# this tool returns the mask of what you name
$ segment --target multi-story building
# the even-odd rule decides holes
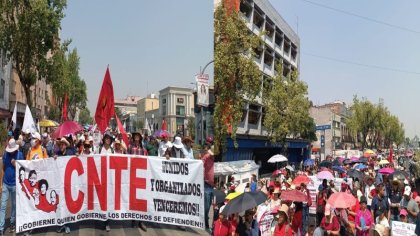
[[[187,130],[188,119],[191,117],[194,117],[194,103],[193,90],[190,88],[185,88],[169,86],[159,91],[159,106],[161,121],[159,127],[162,127],[162,122],[164,119],[167,123],[167,130],[172,137],[178,133],[181,135],[188,135]]]
[[[314,119],[317,126],[330,125],[331,129],[321,130],[316,131],[318,141],[313,143],[313,149],[320,149],[325,148],[321,154],[321,159],[324,155],[334,155],[334,151],[338,150],[349,149],[354,148],[354,139],[351,134],[350,130],[346,127],[346,120],[350,115],[350,111],[345,103],[340,101],[335,102],[326,104],[319,106],[314,106],[310,108],[310,114]],[[324,141],[325,145],[323,148],[321,145],[321,135],[324,135]]]
[[[159,114],[159,98],[154,94],[150,94],[146,97],[141,99],[137,102],[137,114],[138,120],[144,122],[144,126],[146,125],[146,121],[149,126],[149,128],[145,127],[152,132],[158,127],[156,127],[160,120],[161,120]]]
[[[127,132],[131,132],[138,131],[142,128],[136,126],[137,120],[137,102],[143,97],[135,96],[128,96],[124,99],[115,99],[114,104],[115,108],[118,108],[121,112],[123,116],[123,120],[121,122],[125,123],[125,128]]]
[[[259,69],[263,75],[263,82],[261,86],[261,91],[265,83],[270,83],[271,78],[277,75],[277,64],[283,65],[283,76],[289,76],[291,72],[299,69],[299,59],[300,41],[299,37],[280,15],[268,0],[245,0],[240,2],[239,9],[240,13],[248,28],[247,30],[258,36],[265,32],[261,38],[263,42],[262,47],[257,50],[254,60]],[[265,163],[271,156],[280,152],[281,148],[278,144],[271,144],[267,137],[268,133],[263,126],[265,112],[260,98],[255,102],[249,102],[244,106],[242,119],[237,132],[237,140],[239,149],[235,148],[232,140],[228,139],[228,149],[222,160],[234,160],[253,159],[257,162]],[[298,162],[309,155],[310,146],[308,141],[304,140],[289,140],[287,144],[289,162]]]
[[[8,120],[11,116],[11,114],[9,110],[9,96],[10,98],[9,88],[11,80],[12,66],[12,65],[11,61],[6,58],[6,53],[2,50],[0,50],[0,121],[4,123],[6,125],[8,125]]]

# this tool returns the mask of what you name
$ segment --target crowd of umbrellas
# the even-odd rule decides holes
[[[303,162],[303,168],[316,167],[318,171],[316,174],[316,179],[329,181],[335,179],[337,175],[344,176],[347,178],[353,178],[353,180],[364,181],[369,177],[367,171],[370,166],[374,165],[379,168],[378,173],[388,176],[389,181],[393,181],[397,180],[402,182],[408,178],[408,174],[404,171],[392,168],[393,164],[386,159],[376,156],[376,153],[371,150],[366,150],[362,157],[349,157],[351,158],[338,157],[334,160],[325,160],[319,163],[312,159],[308,159]],[[215,197],[216,203],[219,204],[228,201],[221,213],[228,215],[243,212],[247,210],[252,209],[267,201],[269,193],[261,191],[253,192],[233,192],[226,195],[223,191],[215,190]],[[328,204],[335,208],[348,208],[353,206],[357,200],[351,193],[345,192],[334,192],[327,200]],[[296,172],[292,166],[287,165],[274,171],[271,175],[278,176],[287,172],[296,174],[291,183],[294,186],[308,185],[312,180],[308,177],[306,173],[300,171]],[[280,192],[280,200],[287,202],[308,202],[308,196],[301,191],[290,187]],[[286,157],[280,154],[271,157],[267,163],[284,163],[288,161]]]

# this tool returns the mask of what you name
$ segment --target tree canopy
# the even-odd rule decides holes
[[[215,149],[215,154],[220,153],[225,148],[227,138],[230,137],[234,140],[236,146],[236,132],[243,113],[243,104],[247,101],[253,101],[261,91],[261,81],[262,75],[254,61],[255,50],[260,44],[260,38],[246,30],[247,26],[238,12],[233,11],[228,15],[222,3],[216,10],[214,14],[214,86],[215,100],[214,123],[215,137],[214,135]]]
[[[365,98],[359,99],[356,95],[353,100],[353,104],[350,109],[352,114],[347,120],[347,125],[355,137],[359,137],[362,145],[362,150],[366,147],[375,148],[388,147],[393,144],[399,145],[404,142],[404,129],[403,125],[395,115],[392,115],[382,102],[375,104]]]
[[[61,27],[61,21],[64,16],[64,10],[66,6],[66,0],[42,0],[20,1],[0,0],[0,48],[4,49],[7,53],[7,57],[12,59],[14,68],[24,89],[28,105],[32,108],[32,100],[30,90],[31,86],[35,85],[36,81],[47,76],[51,63],[51,56],[59,46],[59,31]],[[48,77],[45,82],[50,83],[51,81]]]

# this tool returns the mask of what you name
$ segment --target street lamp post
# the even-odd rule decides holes
[[[205,107],[201,106],[201,112],[200,110],[201,116],[201,126],[200,124],[201,132],[201,145],[203,146],[205,144],[204,137],[204,108]],[[200,72],[200,75],[203,75],[205,71],[205,70],[210,64],[214,63],[214,60],[212,60],[206,64]],[[198,96],[198,89],[197,91],[197,98]],[[209,94],[206,95],[209,96]]]

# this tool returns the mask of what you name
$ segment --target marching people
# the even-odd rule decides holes
[[[32,138],[30,142],[31,143],[31,147],[27,154],[26,159],[27,160],[33,160],[49,158],[46,150],[41,144],[41,137],[39,133],[37,132],[32,135]]]
[[[165,156],[165,152],[168,148],[170,149],[172,148],[172,144],[169,140],[169,137],[167,133],[166,132],[161,135],[161,139],[162,139],[160,143],[159,142],[158,155],[159,157],[163,157]]]
[[[114,142],[114,153],[119,154],[126,154],[126,151],[122,143],[119,139],[116,139]]]
[[[132,135],[132,141],[128,147],[127,153],[133,155],[148,155],[148,153],[146,149],[143,145],[142,138],[141,134],[138,132],[133,132]]]
[[[282,204],[280,209],[278,210],[278,214],[276,215],[277,223],[274,233],[275,236],[292,236],[293,234],[293,230],[289,223],[288,214],[289,209],[287,205],[286,204]]]
[[[186,154],[187,154],[185,148],[184,150],[184,145],[181,140],[181,137],[177,136],[172,144],[171,152],[172,152],[171,156],[175,158],[185,158]]]
[[[83,143],[83,150],[81,154],[82,155],[89,155],[93,154],[93,152],[91,148],[92,148],[91,146],[91,142],[89,140],[85,140]]]
[[[11,202],[11,213],[9,233],[13,233],[15,231],[16,215],[16,160],[23,160],[23,153],[19,150],[19,146],[16,142],[12,137],[8,142],[8,144],[3,155],[3,173],[2,193],[1,197],[0,218],[0,235],[4,235],[5,217],[7,204],[10,196]]]
[[[356,235],[359,236],[367,236],[369,235],[369,231],[373,223],[372,215],[370,211],[367,208],[367,200],[365,196],[362,196],[360,202],[360,209],[357,213],[355,219]]]
[[[205,220],[205,227],[206,229],[210,229],[209,224],[209,214],[210,208],[212,205],[213,196],[214,180],[214,155],[211,149],[211,145],[205,145],[203,154],[201,158],[203,162],[204,168],[204,204],[205,210],[204,214]]]
[[[194,151],[192,147],[193,141],[190,136],[187,136],[183,138],[182,142],[184,146],[184,148],[183,146],[185,158],[190,159],[195,159],[194,155]]]
[[[43,133],[42,138],[42,145],[47,151],[47,153],[49,157],[53,157],[54,155],[54,144],[52,140],[50,138],[48,134],[49,133]]]

